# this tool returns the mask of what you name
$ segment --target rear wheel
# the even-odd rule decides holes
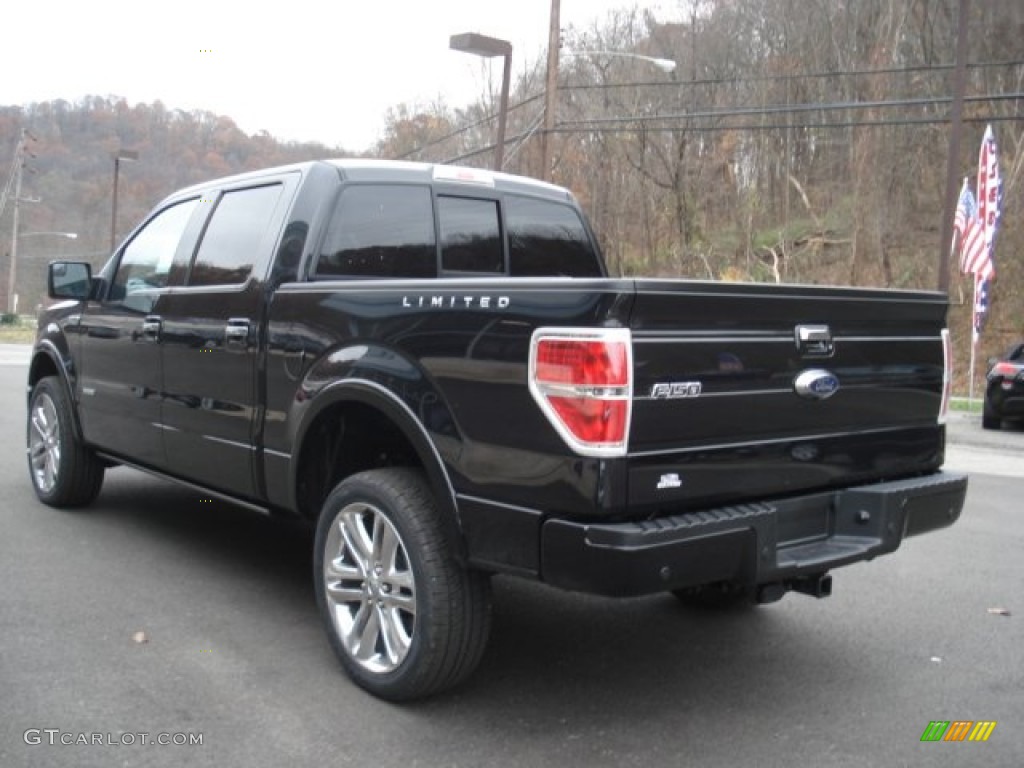
[[[434,499],[421,473],[410,469],[381,469],[358,473],[338,485],[325,501],[317,528],[314,563],[316,596],[332,646],[349,675],[361,687],[382,698],[395,701],[419,698],[453,687],[470,675],[481,659],[490,628],[490,584],[487,575],[462,568],[452,554]]]
[[[1001,419],[991,407],[987,398],[983,401],[982,424],[982,428],[990,430],[997,430],[1001,429]]]
[[[72,410],[64,389],[57,377],[45,377],[35,384],[30,401],[27,428],[28,462],[34,490],[41,501],[54,507],[70,507],[87,505],[96,498],[103,483],[104,466],[91,449],[81,443],[75,435]]]

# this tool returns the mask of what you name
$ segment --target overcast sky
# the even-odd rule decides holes
[[[231,117],[247,133],[265,130],[282,140],[314,140],[353,152],[369,148],[381,133],[387,108],[403,103],[428,104],[440,98],[451,107],[465,106],[488,88],[489,76],[500,87],[500,63],[489,69],[479,57],[448,50],[449,35],[474,31],[513,42],[513,78],[546,50],[550,0],[288,0],[278,3],[177,0],[153,3],[122,0],[53,0],[43,4],[17,0],[5,4],[0,23],[5,33],[0,43],[0,106],[61,99],[73,101],[86,95],[123,96],[131,103],[162,101],[167,108],[200,109]],[[679,0],[561,0],[561,25],[586,29],[613,9],[637,5],[654,10],[659,21],[678,15]]]

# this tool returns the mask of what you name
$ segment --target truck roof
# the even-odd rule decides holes
[[[564,201],[574,201],[572,193],[565,188],[527,177],[465,166],[365,158],[335,158],[274,167],[213,179],[177,191],[169,197],[177,197],[212,188],[292,171],[307,172],[316,166],[334,168],[345,180],[357,182],[429,183],[443,183],[481,188],[488,187],[507,192],[514,192]]]

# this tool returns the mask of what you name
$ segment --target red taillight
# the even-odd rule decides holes
[[[952,352],[951,341],[948,329],[942,329],[941,336],[943,348],[943,369],[942,392],[938,420],[938,424],[944,424],[947,420],[949,405],[951,397],[953,377],[952,366]]]
[[[1018,372],[1018,368],[1011,363],[1005,362],[998,362],[993,367],[989,373],[989,377],[998,376],[1007,377],[1011,379],[1015,377]]]
[[[537,341],[535,378],[544,384],[559,385],[610,387],[628,387],[628,345],[622,342],[586,341],[541,338]]]
[[[625,455],[631,411],[631,338],[628,329],[538,329],[534,334],[531,347],[529,388],[542,410],[565,441],[578,453],[597,456]]]

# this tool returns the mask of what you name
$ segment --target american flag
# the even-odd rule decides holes
[[[990,280],[982,278],[980,275],[975,275],[974,301],[973,322],[973,342],[977,342],[983,329],[989,306],[989,296],[991,284]]]
[[[954,226],[955,232],[959,238],[961,251],[960,266],[961,273],[977,275],[987,267],[991,271],[991,261],[987,256],[985,229],[978,215],[978,209],[973,195],[965,178],[955,213]]]
[[[987,126],[980,146],[977,182],[977,212],[984,236],[984,248],[969,264],[969,271],[984,280],[990,280],[995,275],[994,254],[994,243],[1000,216],[1002,189],[998,160],[998,152],[994,135],[991,126]]]
[[[970,265],[975,278],[975,297],[973,317],[973,342],[977,342],[983,328],[990,305],[991,284],[995,274],[994,245],[999,222],[1002,197],[1002,187],[998,159],[998,151],[992,128],[988,125],[984,134],[980,148],[977,180],[978,200],[977,220],[984,232],[984,247],[978,257]]]

